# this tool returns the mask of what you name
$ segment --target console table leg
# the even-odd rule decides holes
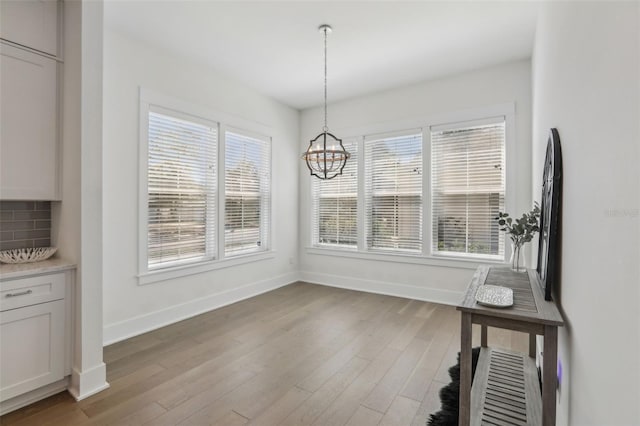
[[[530,333],[529,336],[529,357],[534,358],[536,358],[536,334],[534,333]]]
[[[485,325],[481,325],[481,347],[486,348],[488,344],[487,339],[488,327]]]
[[[555,426],[556,414],[556,399],[557,377],[557,327],[553,326],[545,326],[544,333],[544,353],[542,379],[542,398],[543,426]]]
[[[470,422],[471,391],[472,373],[471,351],[472,339],[472,321],[471,314],[463,312],[461,315],[461,337],[460,360],[460,383],[459,406],[459,426],[468,426]]]

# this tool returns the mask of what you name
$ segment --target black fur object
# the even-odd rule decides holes
[[[457,360],[457,364],[449,368],[449,374],[451,378],[451,382],[440,390],[439,394],[441,401],[441,410],[435,413],[430,415],[426,426],[458,426],[459,391],[460,369],[460,353],[458,353]],[[472,378],[474,377],[480,351],[480,347],[472,349]]]

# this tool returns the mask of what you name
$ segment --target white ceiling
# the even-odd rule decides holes
[[[406,85],[508,61],[531,57],[538,5],[534,2],[449,1],[324,2],[291,1],[285,2],[260,1],[256,2],[232,1],[130,1],[108,0],[105,6],[105,23],[106,27],[191,58],[260,92],[294,108],[302,109],[321,104],[323,91],[323,37],[316,29],[321,24],[328,23],[335,29],[328,39],[328,89],[330,102]]]

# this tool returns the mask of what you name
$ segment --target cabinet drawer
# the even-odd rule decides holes
[[[0,311],[4,311],[65,298],[65,291],[66,277],[64,273],[57,273],[25,278],[5,281],[0,283]]]
[[[0,313],[0,332],[2,336],[0,343],[0,354],[2,361],[0,365],[0,401],[5,401],[16,396],[62,379],[64,375],[65,334],[64,301],[59,300],[8,311]]]

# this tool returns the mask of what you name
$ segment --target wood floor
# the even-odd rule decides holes
[[[301,283],[297,283],[107,347],[104,352],[110,389],[77,403],[65,392],[1,417],[1,425],[177,425],[378,425],[424,425],[429,414],[440,409],[438,390],[449,381],[447,370],[455,361],[459,346],[459,315],[453,307],[412,300]],[[489,335],[490,345],[526,351],[528,339],[524,334],[491,329]],[[480,336],[474,336],[474,344],[478,344]]]

